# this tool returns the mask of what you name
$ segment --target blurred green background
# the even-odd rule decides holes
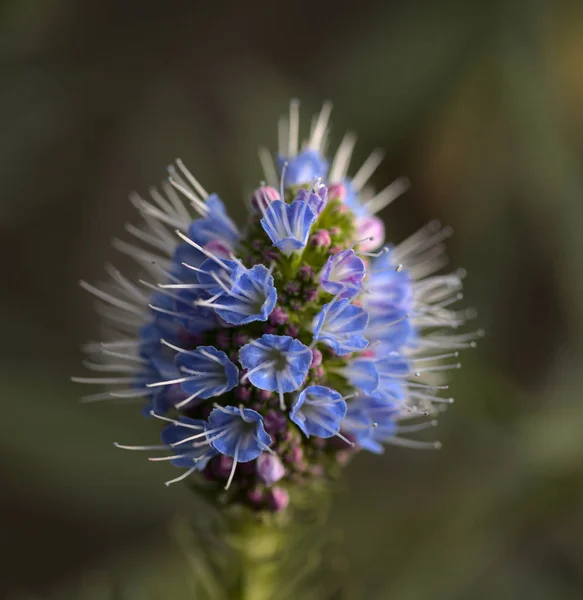
[[[2,561],[0,587],[1,598],[62,598],[66,588],[76,598],[143,598],[139,591],[153,578],[176,586],[185,567],[175,557],[165,534],[168,517],[190,503],[186,491],[161,485],[171,470],[114,449],[111,442],[152,443],[156,429],[131,406],[78,405],[79,388],[67,379],[81,373],[79,345],[98,331],[90,297],[77,287],[77,279],[100,280],[104,261],[132,269],[108,244],[135,215],[126,197],[163,179],[166,164],[180,155],[207,188],[216,191],[241,216],[244,196],[261,177],[255,150],[260,143],[275,147],[276,120],[292,95],[302,98],[304,125],[325,98],[334,101],[334,144],[348,127],[359,134],[355,165],[374,147],[386,147],[388,157],[373,178],[378,188],[405,174],[413,181],[410,192],[383,213],[393,240],[399,241],[432,217],[453,224],[456,234],[450,245],[452,265],[467,268],[466,301],[479,309],[479,324],[489,335],[468,354],[451,390],[458,401],[440,421],[441,453],[394,449],[381,458],[361,456],[347,470],[344,493],[336,499],[330,529],[345,531],[337,546],[341,597],[380,600],[580,599],[583,595],[583,337],[583,3],[528,0],[377,2],[203,2],[139,0],[13,0],[0,3],[0,217],[3,290],[1,296],[3,413],[0,420]],[[160,597],[174,597],[167,587]]]

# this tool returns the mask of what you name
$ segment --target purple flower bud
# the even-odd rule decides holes
[[[230,347],[230,335],[228,329],[220,329],[216,336],[216,342],[217,346],[224,349]]]
[[[232,458],[224,455],[220,455],[220,456],[214,459],[211,464],[211,471],[213,476],[218,479],[224,479],[228,478],[232,468],[233,462]]]
[[[322,362],[322,355],[321,351],[316,348],[312,348],[312,361],[310,365],[310,368],[315,368],[320,366]]]
[[[290,300],[290,306],[291,308],[294,312],[298,312],[302,310],[303,306],[303,305],[300,301],[296,300],[292,300],[291,302]]]
[[[279,457],[266,452],[265,452],[257,458],[256,465],[257,475],[266,485],[271,486],[285,476],[285,469]]]
[[[383,221],[374,215],[370,217],[362,217],[357,220],[357,229],[356,238],[360,240],[366,240],[359,244],[359,249],[364,252],[367,252],[375,250],[383,244],[385,237],[385,230]]]
[[[259,489],[252,489],[247,492],[247,499],[250,504],[256,508],[258,508],[263,504],[264,500],[264,492]]]
[[[299,270],[299,275],[301,280],[303,281],[307,281],[312,280],[315,274],[312,268],[308,265],[302,265]]]
[[[267,432],[272,436],[276,435],[286,430],[287,419],[284,413],[271,410],[266,413],[264,420],[264,426]]]
[[[319,378],[323,377],[325,373],[324,369],[321,365],[315,368],[315,376]]]
[[[293,436],[292,435],[291,431],[287,430],[283,432],[281,436],[282,441],[287,442],[291,440]]]
[[[287,326],[285,334],[291,337],[295,338],[298,336],[299,332],[299,328],[295,325],[292,324],[292,325]]]
[[[263,252],[263,258],[264,262],[269,264],[270,263],[279,259],[279,252],[276,250],[268,249]]]
[[[273,511],[278,512],[285,510],[289,504],[289,495],[287,491],[282,488],[276,487],[269,490],[268,498],[268,502],[270,506]]]
[[[326,186],[320,183],[311,190],[304,189],[300,189],[294,199],[294,201],[299,201],[306,202],[316,216],[318,216],[326,206],[328,190]]]
[[[267,334],[273,335],[278,333],[276,327],[272,325],[269,325],[264,328],[264,333]]]
[[[285,458],[286,462],[292,466],[301,469],[304,467],[304,457],[302,448],[299,446],[294,446],[286,453]]]
[[[352,457],[353,453],[347,450],[343,450],[338,452],[337,452],[335,457],[338,464],[343,467],[347,465]]]
[[[305,299],[307,302],[311,302],[316,300],[318,293],[318,291],[316,287],[307,289],[304,295]]]
[[[310,467],[310,473],[314,476],[318,477],[322,477],[324,474],[324,470],[323,466],[319,464],[315,464]]]
[[[343,202],[346,196],[346,187],[341,183],[333,183],[328,186],[328,197],[331,199],[337,199]]]
[[[316,232],[311,236],[309,241],[310,245],[320,248],[326,248],[330,246],[331,242],[330,234],[326,229],[321,229]]]
[[[252,393],[250,387],[240,386],[235,389],[235,395],[238,400],[245,402],[249,400],[251,396]]]
[[[273,397],[273,393],[272,391],[259,389],[257,392],[258,398],[264,401],[268,400]]]
[[[271,313],[269,316],[269,322],[274,325],[281,325],[286,324],[289,318],[289,314],[281,306],[277,306]]]
[[[261,186],[254,191],[251,197],[251,205],[256,212],[262,213],[260,206],[266,209],[268,205],[277,200],[280,200],[279,192],[274,188],[270,186]]]
[[[241,333],[235,333],[234,337],[233,338],[233,342],[235,346],[242,346],[249,342],[250,339],[248,335]]]
[[[300,289],[300,285],[296,282],[294,281],[290,281],[292,282],[287,283],[285,287],[284,288],[286,292],[293,295],[298,293]]]

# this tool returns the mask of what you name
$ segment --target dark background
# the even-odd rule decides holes
[[[479,309],[479,324],[489,333],[478,349],[468,353],[452,388],[457,402],[442,420],[438,431],[445,448],[438,453],[391,449],[382,459],[362,456],[348,468],[345,493],[336,500],[331,527],[344,529],[342,584],[348,598],[416,600],[577,599],[583,597],[583,386],[581,330],[583,323],[583,5],[579,2],[502,1],[380,2],[234,2],[14,0],[0,3],[0,252],[2,257],[0,470],[1,596],[15,598],[61,597],[61,586],[78,590],[73,597],[109,599],[111,576],[135,586],[156,572],[164,582],[179,579],[181,567],[164,545],[167,516],[189,503],[186,491],[161,485],[171,469],[113,449],[111,442],[152,443],[156,426],[140,418],[135,407],[77,404],[81,390],[67,379],[81,373],[79,345],[98,331],[89,296],[77,287],[77,279],[100,280],[104,261],[132,269],[108,244],[135,216],[126,195],[162,180],[167,164],[179,155],[208,189],[216,191],[240,217],[245,195],[261,177],[255,150],[260,143],[275,147],[276,121],[293,95],[302,98],[304,125],[323,100],[335,102],[333,143],[349,128],[359,133],[355,165],[376,145],[387,149],[387,158],[373,179],[380,188],[401,174],[412,179],[411,191],[382,214],[396,242],[433,217],[455,226],[450,262],[467,268],[466,301]]]

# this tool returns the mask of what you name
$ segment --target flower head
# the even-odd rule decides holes
[[[95,296],[109,337],[87,345],[88,366],[98,376],[76,378],[78,382],[108,386],[84,398],[88,401],[144,398],[143,413],[163,423],[160,446],[120,446],[135,450],[166,451],[152,461],[167,461],[184,471],[168,484],[194,477],[226,504],[242,504],[255,511],[285,511],[297,488],[332,478],[348,457],[361,449],[379,454],[387,444],[434,449],[435,443],[407,437],[436,423],[432,416],[454,400],[442,396],[444,375],[458,367],[458,351],[474,346],[481,333],[467,333],[459,330],[472,313],[452,308],[461,298],[463,271],[444,273],[443,242],[452,232],[434,221],[400,244],[384,246],[385,227],[376,214],[407,189],[407,181],[400,179],[376,194],[370,192],[370,180],[383,155],[375,150],[354,174],[349,168],[356,137],[347,134],[334,157],[325,155],[330,107],[327,103],[313,121],[308,139],[299,140],[299,105],[295,100],[280,127],[280,143],[275,159],[264,149],[260,153],[266,181],[251,196],[249,221],[244,229],[235,225],[217,194],[209,194],[179,160],[160,190],[152,188],[150,201],[135,195],[131,199],[144,220],[140,227],[128,226],[135,243],[115,242],[118,249],[136,261],[142,272],[138,283],[109,267],[106,285],[81,284]]]
[[[299,341],[288,336],[281,336],[266,334],[242,347],[239,353],[239,357],[241,364],[248,372],[243,376],[259,389],[279,392],[282,405],[284,408],[283,394],[298,389],[302,384],[307,374],[312,358],[311,350]]]

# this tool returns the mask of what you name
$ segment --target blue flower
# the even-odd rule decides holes
[[[164,428],[161,433],[161,438],[162,442],[172,448],[175,454],[171,461],[174,466],[184,468],[190,468],[194,466],[195,469],[201,471],[205,468],[210,458],[217,454],[217,451],[206,442],[206,431],[209,425],[205,421],[193,419],[184,416],[180,416],[177,424],[171,424]],[[200,438],[191,439],[199,434]],[[163,460],[161,459],[150,459],[153,460]]]
[[[225,489],[229,489],[238,462],[248,462],[257,458],[265,451],[269,451],[269,447],[272,443],[272,439],[266,432],[261,415],[254,410],[241,407],[228,406],[215,408],[209,415],[209,429],[206,436],[213,435],[208,438],[212,447],[220,453],[233,458],[233,466]]]
[[[353,400],[350,404],[346,416],[341,425],[342,431],[353,435],[358,445],[364,449],[377,454],[383,453],[384,449],[381,443],[386,442],[396,434],[397,428],[396,421],[399,416],[399,410],[397,405],[375,397],[361,397]]]
[[[385,352],[397,351],[414,338],[414,330],[408,313],[402,310],[380,315],[371,315],[365,334],[370,343],[378,342]]]
[[[308,203],[300,200],[294,201],[291,205],[279,200],[272,202],[266,209],[263,205],[259,205],[263,215],[261,222],[262,226],[272,242],[283,254],[288,255],[306,246],[311,227],[316,218]]]
[[[408,362],[403,359],[397,358],[396,359],[388,358],[375,361],[375,365],[379,374],[379,385],[372,396],[389,401],[396,406],[404,407],[406,403],[406,390],[402,383],[412,374]]]
[[[275,306],[277,299],[277,292],[274,285],[274,281],[268,269],[262,265],[255,265],[249,270],[244,271],[238,278],[232,287],[224,286],[224,295],[220,296],[218,300],[206,303],[200,302],[202,306],[212,307],[225,322],[235,325],[243,325],[255,321],[266,321]]]
[[[188,397],[177,404],[175,408],[182,408],[197,399],[201,400],[224,394],[238,385],[238,369],[229,359],[225,353],[211,346],[199,346],[195,350],[189,351],[174,347],[178,352],[176,359],[176,365],[183,376],[178,378],[149,384],[148,387],[153,387],[180,384],[182,390]]]
[[[308,386],[298,396],[292,406],[290,413],[290,418],[303,432],[308,437],[312,435],[323,438],[328,438],[337,435],[340,427],[340,423],[346,414],[347,408],[346,402],[338,392],[323,386]]]
[[[389,313],[393,313],[397,310],[411,311],[413,302],[413,293],[411,277],[408,271],[404,269],[398,270],[392,261],[391,251],[380,256],[374,261],[366,282],[366,295],[364,299],[366,307],[371,316],[383,316]]]
[[[359,307],[352,305],[350,299],[342,299],[324,305],[313,321],[313,328],[314,338],[323,342],[332,348],[337,355],[343,355],[366,348],[368,344],[367,339],[362,335],[368,324],[368,315],[366,311]]]
[[[286,409],[283,394],[298,389],[301,385],[307,374],[312,358],[312,351],[299,341],[288,336],[266,334],[261,337],[243,346],[239,353],[240,364],[248,371],[243,377],[259,388],[270,391],[278,391],[282,410]]]
[[[234,260],[226,259],[217,260],[209,258],[202,263],[196,270],[199,283],[203,286],[206,293],[211,296],[221,296],[225,291],[225,286],[230,287],[234,285],[244,270],[240,262]]]
[[[262,454],[258,457],[256,466],[257,470],[257,474],[263,483],[269,486],[271,486],[285,476],[286,470],[281,460],[277,455],[266,452]]]
[[[325,179],[328,172],[328,161],[317,151],[309,148],[302,151],[293,158],[278,155],[276,158],[277,166],[280,174],[285,167],[284,179],[284,186],[286,187],[310,183],[319,178]]]
[[[350,178],[346,178],[341,182],[344,185],[345,191],[344,203],[350,208],[357,217],[368,217],[370,214],[365,205],[360,201],[358,191],[354,187]]]
[[[364,358],[354,360],[348,363],[348,365],[342,369],[342,373],[348,380],[352,386],[366,393],[373,393],[378,387],[380,379],[379,374],[373,361]]]
[[[211,194],[207,199],[205,203],[208,210],[208,216],[192,221],[188,229],[188,236],[199,245],[203,246],[212,241],[219,239],[223,240],[231,245],[236,244],[239,240],[240,235],[236,226],[226,213],[225,206],[216,194]]]
[[[319,182],[313,186],[312,190],[300,189],[293,200],[298,201],[307,202],[315,215],[318,216],[322,212],[326,205],[327,201],[327,187]]]
[[[326,263],[320,275],[320,281],[323,288],[328,292],[341,298],[351,298],[357,295],[362,289],[362,284],[366,271],[365,263],[359,258],[351,248],[340,252],[330,257]]]

